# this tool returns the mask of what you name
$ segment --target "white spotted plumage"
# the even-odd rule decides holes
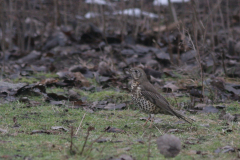
[[[136,106],[140,108],[143,112],[150,114],[157,114],[159,110],[157,108],[156,110],[156,105],[155,105],[148,100],[144,98],[145,97],[141,95],[141,88],[138,82],[132,82],[131,86],[131,90],[132,94],[131,93],[132,99],[132,100]]]

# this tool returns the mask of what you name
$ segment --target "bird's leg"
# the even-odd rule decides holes
[[[147,128],[152,128],[152,124],[154,120],[154,116],[151,116],[151,122],[149,127]]]
[[[149,114],[149,116],[147,120],[146,121],[143,126],[145,126],[147,123],[151,118],[151,114]]]

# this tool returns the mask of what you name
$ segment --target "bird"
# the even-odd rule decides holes
[[[170,104],[155,88],[149,81],[146,74],[143,69],[142,69],[138,67],[135,67],[128,70],[128,71],[132,78],[131,89],[131,94],[132,100],[136,107],[140,108],[140,110],[148,114],[149,114],[149,116],[147,120],[143,126],[145,126],[150,119],[151,119],[151,123],[149,127],[151,129],[152,125],[153,120],[151,116],[153,114],[162,114],[175,116],[185,121],[190,124],[193,124],[189,121],[193,121],[193,120],[184,116],[177,111],[174,110]]]

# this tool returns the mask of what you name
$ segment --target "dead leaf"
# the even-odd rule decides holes
[[[33,135],[31,134],[40,134],[45,133],[46,134],[50,134],[52,132],[45,130],[34,130],[29,134]]]
[[[54,78],[49,78],[42,80],[40,83],[40,84],[48,86],[52,86],[56,84],[59,80],[58,80]]]
[[[44,94],[42,93],[46,93],[46,87],[41,84],[35,83],[37,84],[33,84],[27,85],[21,88],[17,91],[16,96],[23,95],[31,95],[40,96]]]
[[[81,97],[77,92],[72,89],[70,91],[69,89],[68,96],[69,94],[69,99],[73,100],[77,100],[76,101],[81,99]]]
[[[81,72],[75,72],[74,74],[75,76],[77,81],[80,81],[83,86],[88,87],[90,86],[90,83],[84,76]]]
[[[107,127],[103,130],[106,132],[121,133],[125,133],[125,131],[121,129],[116,128],[108,126],[109,127]]]
[[[186,52],[182,54],[181,55],[181,59],[183,62],[187,62],[193,59],[195,59],[195,58],[197,54],[198,53],[194,50],[191,50]]]
[[[99,75],[104,76],[110,77],[114,76],[116,72],[114,72],[111,68],[111,64],[106,63],[108,62],[101,61],[98,65],[98,71]]]
[[[159,53],[155,53],[156,59],[158,61],[165,66],[169,66],[171,63],[169,54],[164,52],[157,52]]]
[[[52,126],[51,129],[56,130],[61,130],[66,132],[69,131],[69,130],[61,126]]]
[[[48,99],[56,100],[59,101],[63,100],[67,100],[69,99],[65,96],[56,94],[57,93],[47,93]]]
[[[201,113],[218,113],[219,111],[219,110],[212,106],[207,106],[203,108],[203,110],[198,111]]]
[[[75,78],[74,74],[68,71],[61,71],[56,73],[59,77],[61,79],[74,80]]]
[[[225,90],[236,95],[240,95],[240,90],[235,89],[233,84],[231,84],[227,83],[226,85],[225,83],[225,87],[224,85]]]
[[[126,106],[126,104],[124,103],[116,105],[112,103],[108,103],[107,106],[104,107],[104,109],[111,110],[120,110],[125,108]]]
[[[79,100],[77,101],[73,101],[73,105],[76,106],[80,106],[84,104],[82,101],[83,100]]]
[[[7,82],[0,81],[0,93],[6,96],[9,95],[13,95],[17,94],[18,90],[19,90],[25,86],[27,86],[27,84],[25,83],[19,83],[15,84]]]
[[[163,86],[163,92],[171,92],[169,93],[174,92],[176,91],[180,88],[178,87],[172,83],[171,82]]]
[[[166,132],[168,133],[181,132],[183,132],[183,130],[175,129],[170,129]]]
[[[226,120],[230,122],[232,121],[236,121],[237,119],[238,118],[234,116],[229,113],[225,113],[227,112],[224,110],[220,113],[219,118],[221,120]]]
[[[224,105],[213,105],[218,109],[225,109],[227,107]]]
[[[201,92],[199,90],[192,88],[189,93],[191,96],[199,98],[203,98],[203,96]]]
[[[231,146],[226,146],[219,148],[214,151],[216,153],[222,153],[235,152],[235,148]]]
[[[119,153],[126,151],[130,151],[131,149],[131,147],[128,147],[124,148],[118,148],[117,151]]]
[[[17,61],[20,63],[32,63],[39,59],[40,59],[41,55],[41,52],[39,52],[34,50],[29,53],[29,54],[22,58]]]
[[[8,131],[4,129],[0,128],[0,132],[5,133],[9,132]]]
[[[66,101],[61,101],[47,100],[50,101],[50,104],[58,106],[61,106],[66,104]]]
[[[173,73],[173,72],[168,70],[164,70],[164,74],[168,77],[177,78],[178,76]]]
[[[98,143],[102,143],[110,141],[109,140],[109,138],[105,138],[103,137],[101,138],[96,141]]]
[[[193,155],[197,154],[197,151],[195,150],[191,150],[187,151],[188,156],[189,155]]]
[[[101,76],[97,73],[95,73],[95,75],[96,81],[100,84],[101,84],[110,80],[111,78],[110,77],[102,76]]]
[[[184,144],[194,145],[195,143],[196,142],[189,141],[185,141]]]
[[[146,143],[141,139],[137,139],[136,141],[142,144]]]
[[[117,158],[112,160],[134,160],[136,159],[132,158],[133,157],[125,154],[121,155]],[[130,149],[131,149],[131,148],[130,147]]]
[[[61,47],[64,46],[66,44],[68,39],[66,35],[62,32],[58,30],[55,30],[57,31],[51,33],[51,36],[48,37],[47,41],[43,47],[42,48],[43,51],[49,50],[55,47],[60,48],[60,49],[57,50],[61,51],[64,51],[65,49]],[[55,51],[56,52],[57,49],[56,48]],[[65,51],[64,53],[66,54]]]
[[[19,100],[19,102],[26,103],[30,103],[30,99],[29,101],[28,97],[21,97]]]
[[[162,76],[162,72],[157,71],[153,69],[148,68],[144,68],[144,70],[146,74],[151,76],[155,78],[161,78]]]
[[[194,109],[200,110],[204,110],[202,109],[206,107],[206,104],[202,104],[201,103],[197,104],[195,107],[194,105]]]

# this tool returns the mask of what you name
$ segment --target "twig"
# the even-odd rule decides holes
[[[173,95],[173,90],[171,93],[176,103],[178,108],[180,108],[176,98],[174,94]]]
[[[148,151],[148,158],[147,156],[148,160],[149,160],[151,155],[150,149],[151,143],[151,138],[152,136],[150,132],[149,140]]]
[[[9,16],[9,30],[12,31],[13,31],[13,25],[14,21],[13,16],[14,18],[13,10],[14,10],[13,6],[14,4],[13,0],[9,0],[9,14],[8,12]],[[10,42],[9,47],[10,48],[12,48],[13,44],[12,40],[8,41]],[[13,32],[12,34],[11,31],[9,37],[12,37]],[[3,40],[2,43],[4,42]],[[1,3],[3,3],[2,1]]]
[[[229,16],[230,18],[229,11],[229,0],[226,0],[226,13],[227,15],[225,16],[229,17],[227,19],[227,26],[228,34],[229,38],[232,38],[233,37],[230,27],[230,22],[229,18],[230,20]]]
[[[146,131],[146,128],[143,132],[143,135],[142,133],[141,137],[142,139]]]
[[[30,23],[29,21],[30,25],[30,29],[29,27],[30,32],[28,33],[27,46],[26,50],[29,52],[30,51],[30,47],[31,43],[30,45],[31,39],[31,35],[33,28],[33,17],[31,13],[30,15],[30,12],[34,12],[33,9],[33,4],[32,6],[28,0],[28,4],[27,2],[30,11],[28,12],[30,16]],[[36,1],[32,2],[35,3],[36,3]],[[35,4],[34,5],[35,7]]]
[[[212,57],[214,66],[213,67],[213,73],[215,73],[216,68],[216,64],[214,55],[213,54],[215,46],[214,39],[214,30],[213,26],[214,22],[213,23],[213,19],[212,17],[210,22],[212,23],[210,23],[211,29],[211,42],[212,40],[211,47],[211,52],[210,53]],[[211,8],[209,2],[209,0],[207,0],[209,12],[211,12]]]
[[[210,17],[211,19],[214,14],[218,9],[219,8],[222,1],[223,0],[218,0],[216,4],[215,2],[215,5],[212,7],[211,12],[207,15],[209,16],[206,16],[203,20],[203,22],[207,22],[209,19]],[[228,0],[227,1],[228,3]]]
[[[197,40],[198,34],[198,28],[197,23],[201,26],[200,29],[201,29],[201,33],[203,34],[203,30],[205,30],[205,28],[202,24],[202,22],[200,25],[201,20],[200,22],[196,9],[194,1],[191,1],[192,6],[194,13],[194,23],[192,23],[193,27],[194,38],[195,44],[192,42],[192,44],[198,56],[198,59],[196,56],[196,58],[198,61],[201,72],[201,76],[202,88],[202,94],[204,99],[204,92],[203,77],[203,68],[201,62],[201,57],[199,52],[199,48]],[[194,46],[196,45],[196,47]],[[189,36],[190,38],[190,35]]]
[[[162,133],[158,127],[154,125],[159,132],[161,135]]]
[[[75,134],[75,136],[76,136],[79,130],[79,128],[80,128],[83,121],[85,117],[86,113],[84,113],[83,117],[79,125]]]
[[[227,72],[224,60],[225,58],[225,54],[223,50],[222,51],[221,57],[222,61],[222,65],[224,72],[225,76],[227,76]]]
[[[172,46],[172,42],[170,41],[169,34],[169,28],[167,24],[166,28],[167,38],[167,42],[169,45],[169,49],[168,47],[169,53],[171,64],[173,64],[173,55]]]
[[[89,144],[89,149],[87,150],[86,151],[86,152],[90,149],[91,152],[92,148],[92,145],[104,135],[106,133],[102,133],[104,134],[101,134],[98,138],[91,142],[90,146]]]
[[[171,0],[168,0],[168,5],[171,17],[171,22],[177,22],[178,21],[175,9],[171,2]]]
[[[64,12],[63,15],[64,17],[63,16],[64,21],[64,25],[67,26],[67,5],[65,0],[63,0],[63,8]]]
[[[102,154],[104,149],[105,149],[106,145],[102,147],[101,151],[99,151],[100,153],[100,158]]]
[[[201,75],[202,89],[202,95],[204,93],[203,78],[203,70],[201,62],[201,56],[200,58],[199,48],[197,42],[197,33],[196,32],[198,31],[195,30],[196,28],[194,30],[194,39],[196,43],[196,48],[191,37],[189,33],[190,32],[187,32],[189,37],[189,39],[195,52],[197,52],[198,58],[197,56],[195,57],[197,61],[199,64],[200,69],[201,71]],[[204,95],[203,96],[204,98]]]
[[[74,154],[75,153],[72,148],[73,146],[73,126],[71,126],[71,130],[70,137],[71,137],[70,142],[70,154]]]
[[[60,25],[60,18],[59,5],[58,0],[54,0],[54,23],[55,27],[59,25]]]
[[[90,131],[94,128],[90,126],[89,128],[88,126],[87,133],[87,137],[86,135],[85,139],[82,149],[80,153],[81,156],[85,148],[88,138],[90,134]]]
[[[142,112],[138,111],[133,117],[135,117],[140,113]]]
[[[103,30],[102,34],[103,32],[103,37],[105,41],[105,42],[108,46],[108,42],[106,36],[106,18],[104,13],[105,11],[105,9],[102,4],[100,7],[100,9],[102,20]]]
[[[0,14],[0,20],[1,18],[0,24],[2,32],[1,41],[0,47],[1,47],[3,55],[3,62],[1,68],[1,73],[0,80],[4,79],[3,78],[3,75],[5,71],[5,40],[6,36],[5,34],[6,30],[6,26],[4,25],[6,25],[5,21],[6,21],[5,17],[5,13],[4,8],[6,7],[6,3],[2,2],[2,4],[0,6],[1,11]]]

